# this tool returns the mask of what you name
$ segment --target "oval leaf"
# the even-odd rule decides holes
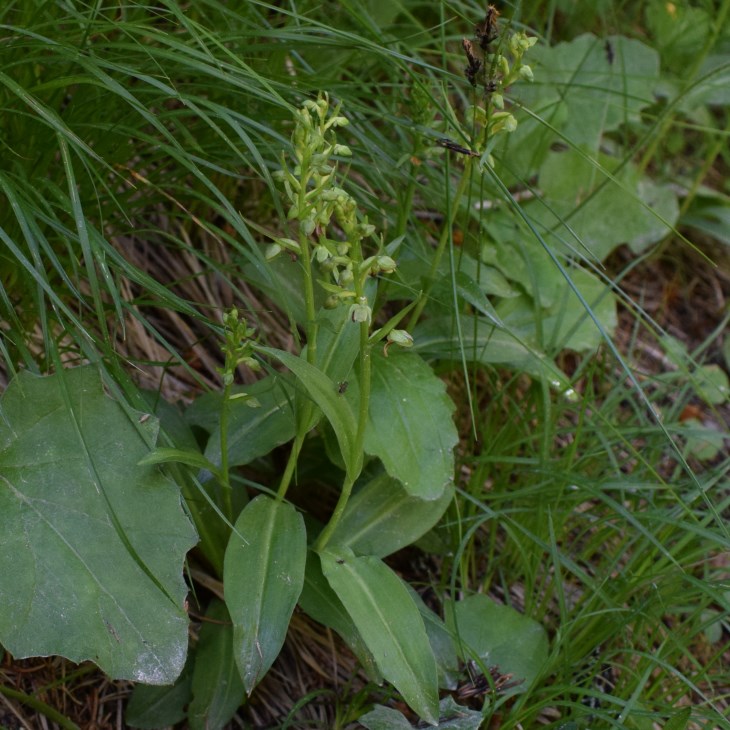
[[[426,500],[411,496],[401,485],[399,481],[386,474],[381,474],[370,481],[349,500],[342,518],[331,538],[334,544],[347,546],[356,553],[384,557],[416,541],[436,524],[447,508],[453,496],[453,487],[448,486],[437,500]]]
[[[446,393],[444,384],[417,354],[391,352],[389,357],[373,352],[371,395],[368,424],[365,435],[365,451],[379,457],[390,475],[399,480],[408,494],[427,500],[439,499],[453,479],[454,465],[453,449],[459,438],[451,416],[455,406]]]
[[[179,490],[153,466],[140,466],[139,461],[153,449],[157,434],[157,419],[145,416],[132,420],[120,405],[104,395],[99,374],[93,367],[83,367],[42,378],[24,372],[13,380],[2,397],[0,416],[0,606],[0,642],[18,658],[36,655],[60,654],[76,662],[91,659],[110,675],[151,684],[171,684],[180,673],[186,657],[188,620],[182,605],[187,591],[182,574],[184,555],[196,542],[194,530],[182,508]]]
[[[485,595],[477,594],[455,603],[447,605],[447,625],[488,667],[497,666],[502,674],[512,674],[516,681],[524,680],[512,693],[525,691],[539,673],[548,656],[548,639],[544,628],[539,623],[508,606],[497,604]]]
[[[433,724],[437,722],[438,710],[437,668],[420,613],[404,584],[382,561],[372,556],[357,557],[347,549],[336,550],[332,549],[320,554],[324,574],[332,588],[342,602],[367,646],[372,653],[383,676],[396,687],[408,704],[425,720]]]
[[[268,670],[282,647],[292,613],[302,589],[306,555],[306,533],[302,516],[290,505],[260,494],[244,508],[235,524],[235,531],[231,536],[224,560],[225,599],[233,624],[233,640],[235,657],[246,691],[249,695]]]

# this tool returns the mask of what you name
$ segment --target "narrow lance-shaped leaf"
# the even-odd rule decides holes
[[[331,424],[336,436],[348,474],[352,478],[356,477],[355,471],[360,460],[354,452],[356,425],[354,417],[346,400],[338,397],[337,385],[324,373],[301,358],[277,349],[258,346],[256,350],[277,359],[291,371]]]
[[[411,707],[426,721],[435,724],[438,716],[437,670],[435,661],[419,610],[400,579],[380,560],[371,556],[357,557],[349,550],[344,548],[324,551],[320,555],[324,575],[347,610],[385,679],[392,683]]]
[[[303,585],[306,555],[306,532],[302,517],[290,504],[275,501],[266,495],[259,495],[246,506],[235,523],[235,531],[231,536],[224,560],[225,599],[233,624],[234,653],[246,691],[249,695],[271,666],[283,645],[291,616]]]
[[[188,710],[188,719],[190,730],[220,730],[228,723],[244,698],[244,689],[233,654],[233,630],[228,611],[224,603],[214,598],[206,613],[206,618],[201,627],[192,677],[192,692],[193,698]]]
[[[183,608],[186,591],[182,570],[184,555],[195,544],[195,533],[182,508],[179,490],[153,466],[139,466],[139,461],[152,450],[157,436],[157,419],[141,415],[135,424],[121,406],[104,395],[98,371],[88,366],[42,378],[24,372],[12,381],[0,402],[0,606],[0,641],[17,657],[59,654],[76,661],[92,660],[111,676],[153,684],[171,684],[182,670],[187,650],[187,616]]]

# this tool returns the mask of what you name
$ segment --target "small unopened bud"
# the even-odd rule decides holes
[[[384,355],[387,357],[389,347],[394,344],[404,348],[409,348],[413,346],[413,337],[406,330],[394,329],[387,336],[387,340],[383,350]]]
[[[327,297],[324,302],[324,309],[333,309],[337,308],[340,304],[341,300],[334,294]]]
[[[528,65],[522,65],[519,69],[519,73],[522,78],[527,80],[531,82],[534,81],[534,76],[531,67]]]
[[[339,272],[337,279],[337,283],[341,286],[346,287],[350,285],[354,280],[354,276],[352,271],[350,268],[346,268]]]
[[[282,250],[282,247],[276,243],[272,243],[266,247],[265,255],[265,259],[268,261],[272,260],[277,257]]]
[[[376,256],[376,266],[378,271],[387,274],[391,273],[395,271],[397,266],[396,262],[389,256],[386,255]]]

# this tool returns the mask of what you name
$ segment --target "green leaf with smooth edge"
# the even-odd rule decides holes
[[[438,500],[453,480],[454,462],[453,450],[459,438],[452,417],[455,406],[447,394],[444,384],[418,355],[412,352],[404,353],[391,350],[388,358],[378,351],[372,353],[372,378],[368,422],[365,434],[365,452],[380,458],[389,474],[399,480],[408,494],[427,500]]]
[[[253,407],[241,398],[234,398],[229,404],[228,427],[228,446],[229,466],[243,465],[269,453],[278,446],[292,439],[295,432],[295,420],[293,406],[295,391],[288,379],[278,375],[270,375],[253,384],[232,390],[234,394],[244,392],[258,400],[258,407]],[[221,462],[220,439],[220,425],[222,394],[212,393],[198,398],[185,413],[188,421],[209,431],[210,435],[205,450],[205,456],[217,467]]]
[[[174,684],[158,686],[139,684],[134,687],[125,709],[124,718],[126,726],[151,730],[176,724],[186,718],[186,709],[191,698],[192,669],[195,655],[194,651],[190,651],[183,671]]]
[[[413,726],[402,713],[394,709],[380,705],[376,705],[372,710],[358,719],[359,723],[369,730],[413,730]]]
[[[555,242],[559,250],[565,250],[564,239],[578,254],[585,245],[599,260],[603,259],[621,244],[627,244],[637,253],[664,237],[678,220],[679,210],[676,195],[668,185],[660,185],[640,176],[634,165],[627,163],[616,175],[617,184],[575,150],[549,153],[540,171],[538,184],[544,194],[544,200],[526,207],[536,224],[558,231],[559,239],[544,234],[549,243]],[[597,153],[594,158],[607,171],[614,172],[621,160]],[[567,234],[559,217],[569,225],[572,233]],[[573,239],[571,235],[576,235],[580,242]]]
[[[154,446],[157,436],[157,419],[143,415],[133,421],[119,404],[104,395],[100,376],[94,367],[83,367],[42,378],[24,372],[12,380],[0,402],[0,605],[0,641],[15,657],[60,654],[74,661],[93,660],[110,676],[154,684],[171,684],[183,669],[187,647],[187,615],[182,607],[187,590],[182,573],[184,556],[196,541],[195,531],[183,511],[179,489],[155,468],[138,463]]]
[[[550,308],[536,312],[534,302],[526,296],[500,302],[497,308],[498,315],[510,330],[519,334],[525,342],[537,339],[537,317],[545,350],[556,351],[567,349],[582,352],[595,349],[604,342],[604,335],[566,281],[562,293]],[[617,325],[616,301],[611,289],[589,273],[579,268],[567,270],[572,282],[587,303],[606,334],[612,335]]]
[[[371,654],[342,603],[332,589],[322,573],[319,555],[311,551],[307,555],[304,584],[299,600],[300,608],[316,621],[334,630],[342,638],[358,659],[372,680],[378,683],[383,680]]]
[[[259,495],[246,506],[238,518],[225,555],[224,566],[225,599],[233,624],[233,640],[235,657],[246,691],[249,695],[268,670],[282,647],[292,613],[302,589],[306,555],[306,533],[303,518],[290,504],[276,501],[266,495]]]
[[[419,610],[401,580],[381,560],[370,556],[356,557],[351,550],[330,548],[321,553],[322,570],[330,585],[347,610],[364,641],[372,653],[384,678],[394,685],[412,709],[428,722],[436,724],[438,713],[437,668]]]
[[[256,351],[268,355],[277,359],[290,370],[303,386],[307,393],[322,411],[334,430],[349,477],[355,479],[360,455],[354,453],[356,423],[346,399],[339,397],[337,385],[324,373],[301,358],[281,350],[267,347],[257,346]]]
[[[188,710],[188,719],[190,730],[218,730],[224,728],[244,700],[244,689],[233,654],[233,629],[228,611],[224,603],[214,598],[206,612],[206,617],[201,626],[192,677],[192,693],[193,697]]]
[[[440,497],[434,500],[427,500],[415,497],[404,489],[400,482],[386,474],[380,474],[361,487],[349,500],[342,517],[330,539],[334,544],[347,546],[357,554],[384,557],[414,542],[432,528],[442,516],[453,497],[453,485],[447,485]]]
[[[424,621],[424,624],[434,656],[436,660],[439,680],[439,687],[451,690],[456,689],[459,676],[459,663],[454,640],[443,620],[426,605],[418,593],[409,584],[404,583],[419,610]]]
[[[516,681],[523,680],[521,684],[513,689],[512,693],[525,692],[538,675],[548,657],[548,641],[546,631],[539,623],[510,607],[497,604],[485,595],[477,594],[463,600],[446,604],[446,624],[462,643],[477,655],[487,667],[498,666],[502,673],[514,675]]]
[[[636,40],[614,35],[604,39],[590,34],[584,34],[570,41],[553,46],[537,46],[530,50],[528,62],[538,67],[539,85],[524,84],[518,91],[520,98],[530,107],[552,96],[560,100],[567,110],[560,115],[563,122],[560,130],[573,144],[586,146],[591,150],[597,150],[602,135],[636,118],[642,109],[655,103],[654,91],[660,79],[660,58],[656,50]],[[612,62],[606,50],[606,43],[610,44]]]
[[[447,361],[460,361],[462,350],[467,362],[478,362],[485,365],[502,364],[518,369],[540,378],[546,378],[553,388],[569,394],[573,392],[567,376],[559,370],[551,360],[532,343],[521,341],[518,335],[496,328],[494,324],[481,317],[472,318],[462,317],[461,331],[463,339],[460,347],[454,320],[449,318],[429,319],[419,324],[413,332],[415,342],[414,349],[426,357],[434,357]]]

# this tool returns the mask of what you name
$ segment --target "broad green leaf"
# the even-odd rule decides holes
[[[435,726],[440,730],[478,730],[482,725],[484,720],[482,713],[457,704],[452,697],[448,696],[439,702],[439,720]],[[414,726],[397,710],[380,705],[376,705],[373,710],[358,718],[358,722],[370,730],[413,730]]]
[[[664,237],[677,222],[679,211],[676,195],[668,185],[661,185],[640,177],[634,166],[629,163],[616,173],[616,181],[606,178],[605,174],[575,150],[550,153],[540,171],[539,184],[544,193],[544,200],[537,204],[529,204],[528,209],[535,222],[549,230],[555,229],[559,238],[545,236],[549,243],[561,246],[565,243],[580,254],[584,245],[596,257],[602,260],[621,244],[627,244],[637,253]],[[620,160],[597,153],[595,158],[602,168],[610,172],[616,169]],[[572,232],[567,232],[558,218],[563,218]]]
[[[701,460],[712,460],[722,451],[726,437],[726,432],[705,426],[703,423],[696,419],[689,419],[682,423],[680,434],[681,432],[686,438],[686,451]]]
[[[357,557],[349,550],[332,548],[321,553],[322,570],[330,585],[347,610],[385,679],[393,684],[413,710],[428,722],[436,724],[438,713],[437,671],[435,661],[419,611],[401,580],[380,560],[372,556]]]
[[[636,118],[641,110],[655,103],[654,91],[659,81],[660,67],[659,55],[655,50],[639,41],[619,36],[610,36],[604,39],[585,33],[572,41],[552,46],[537,46],[530,50],[528,62],[538,67],[539,85],[522,85],[518,90],[519,97],[529,106],[543,104],[552,97],[559,99],[566,109],[560,116],[563,121],[561,132],[574,144],[597,150],[602,135]],[[542,114],[551,119],[550,109],[542,109]]]
[[[481,317],[472,318],[462,317],[462,331],[463,341],[460,347],[453,319],[449,318],[429,319],[418,325],[414,331],[415,349],[426,357],[434,357],[447,361],[460,361],[462,349],[467,362],[478,362],[482,364],[502,364],[518,369],[540,378],[546,378],[552,387],[573,397],[573,393],[569,380],[544,353],[531,343],[521,341],[518,335],[496,328],[494,324]]]
[[[359,723],[369,730],[413,730],[413,726],[402,713],[394,709],[380,705],[376,705],[372,710],[358,719]]]
[[[293,610],[301,592],[304,576],[306,553],[306,533],[302,517],[290,504],[275,501],[266,495],[259,495],[246,506],[235,523],[235,531],[231,536],[224,560],[225,599],[233,624],[233,640],[235,657],[246,691],[249,695],[268,670],[282,647]]]
[[[104,395],[99,374],[93,367],[83,367],[42,378],[23,372],[11,382],[0,402],[0,605],[0,641],[17,657],[59,654],[78,662],[91,659],[111,676],[152,684],[170,684],[183,669],[187,647],[187,615],[182,605],[187,591],[182,574],[184,555],[196,542],[194,530],[182,509],[179,489],[152,466],[139,466],[139,461],[153,449],[157,436],[157,420],[142,413],[133,422],[121,406]]]
[[[173,725],[183,720],[187,716],[186,709],[191,698],[192,667],[194,663],[195,653],[190,651],[184,669],[174,684],[158,686],[139,684],[134,687],[125,709],[125,722],[126,726],[148,730],[153,730]]]
[[[459,663],[454,640],[442,619],[427,606],[417,592],[409,585],[405,584],[421,614],[433,653],[436,660],[440,687],[446,689],[452,690],[456,688],[459,674]]]
[[[453,487],[448,485],[440,497],[434,500],[426,500],[413,496],[403,488],[400,482],[386,474],[380,474],[367,483],[349,500],[342,518],[331,537],[332,543],[346,546],[356,553],[384,557],[414,542],[436,524],[447,508],[453,496]]]
[[[224,603],[214,598],[206,613],[206,620],[202,624],[196,649],[192,680],[192,699],[188,711],[188,719],[190,730],[220,730],[228,723],[244,698],[244,689],[233,654],[233,629],[228,611]]]
[[[707,403],[713,405],[719,405],[726,402],[730,394],[730,385],[728,381],[728,377],[724,370],[715,364],[710,364],[699,367],[692,375],[692,385],[699,396]]]
[[[499,317],[510,330],[519,334],[523,341],[535,341],[538,336],[538,323],[545,350],[556,351],[567,349],[582,352],[595,349],[604,342],[604,336],[565,279],[563,290],[550,308],[536,312],[534,302],[526,296],[500,302],[497,311]],[[616,303],[614,296],[608,287],[592,275],[580,268],[570,268],[568,273],[572,282],[586,302],[607,335],[612,335],[617,325]]]
[[[381,678],[372,655],[364,643],[362,638],[342,603],[332,589],[322,573],[319,557],[316,553],[309,551],[307,558],[304,584],[299,600],[300,608],[316,621],[334,630],[345,642],[350,648],[363,666],[373,681],[380,682]]]
[[[496,603],[486,596],[477,594],[460,601],[447,604],[446,622],[452,632],[459,637],[460,641],[480,658],[487,667],[497,666],[502,674],[513,674],[516,681],[523,680],[512,692],[526,691],[543,667],[548,655],[548,639],[544,628],[534,620],[519,613],[513,608]]]
[[[346,468],[351,477],[355,477],[360,455],[354,453],[355,436],[356,426],[354,417],[346,399],[339,397],[337,385],[324,373],[301,358],[281,350],[258,346],[257,351],[277,359],[291,371],[305,389],[307,393],[322,411],[335,432]]]
[[[234,393],[244,392],[258,400],[258,407],[252,407],[243,399],[234,398],[229,404],[228,439],[229,466],[243,465],[269,453],[276,447],[292,439],[295,431],[293,404],[295,393],[291,383],[280,375],[266,377],[251,385],[235,389]],[[186,416],[189,422],[203,427],[211,433],[205,451],[205,456],[217,467],[221,462],[220,439],[221,395],[216,393],[202,396],[188,410]]]
[[[416,353],[391,352],[387,358],[379,352],[373,352],[371,391],[368,422],[365,434],[365,449],[367,453],[379,457],[389,474],[399,480],[408,494],[427,500],[438,500],[453,480],[454,462],[453,450],[459,438],[452,417],[455,406],[447,394],[444,384]]]

